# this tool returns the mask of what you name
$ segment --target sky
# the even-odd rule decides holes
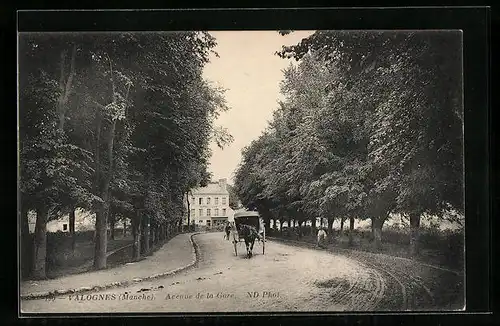
[[[234,137],[234,141],[222,150],[217,147],[213,141],[211,145],[212,153],[209,169],[213,176],[213,180],[224,178],[228,179],[228,183],[233,184],[234,173],[241,159],[241,150],[253,140],[258,138],[267,126],[272,117],[272,113],[278,106],[278,99],[282,98],[279,91],[279,84],[283,77],[283,70],[292,62],[273,54],[280,49],[282,45],[290,45],[297,44],[303,38],[311,35],[314,31],[296,31],[286,36],[282,36],[276,31],[215,31],[209,33],[217,39],[215,51],[219,54],[219,58],[212,56],[210,61],[204,69],[204,77],[226,89],[225,97],[230,110],[221,114],[214,124],[227,128],[230,134]]]

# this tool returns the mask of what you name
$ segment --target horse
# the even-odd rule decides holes
[[[240,233],[243,237],[245,242],[247,253],[247,258],[251,258],[253,255],[252,251],[256,239],[260,239],[260,236],[258,232],[255,227],[244,224],[240,226]]]

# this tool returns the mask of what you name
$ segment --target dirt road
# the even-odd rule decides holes
[[[456,303],[457,282],[461,282],[462,277],[451,273],[384,256],[369,255],[341,252],[336,253],[293,246],[273,241],[267,242],[265,256],[260,243],[255,243],[253,259],[246,259],[243,242],[239,244],[239,257],[235,256],[231,243],[223,239],[223,233],[198,234],[194,239],[199,247],[200,259],[197,266],[178,275],[143,283],[129,287],[94,293],[57,297],[52,300],[30,300],[21,302],[22,312],[70,313],[103,312],[247,312],[270,311],[277,312],[300,311],[362,311],[385,310],[425,310],[460,309],[460,303]]]

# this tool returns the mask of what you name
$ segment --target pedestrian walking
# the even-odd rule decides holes
[[[325,248],[325,244],[327,236],[327,234],[323,227],[320,227],[320,228],[317,235],[317,246],[323,248]]]
[[[231,228],[231,226],[229,222],[227,222],[225,228],[225,239],[228,240],[229,240]]]

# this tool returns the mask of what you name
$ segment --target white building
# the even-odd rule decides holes
[[[75,232],[79,232],[90,231],[95,229],[95,213],[89,212],[82,209],[76,209],[75,214]],[[67,214],[56,220],[52,220],[47,223],[47,232],[69,232],[69,215]],[[28,215],[30,233],[33,233],[35,229],[36,215],[34,211],[30,211]]]
[[[227,189],[227,183],[226,179],[221,179],[217,182],[211,182],[206,187],[202,187],[192,190],[189,197],[186,198],[185,203],[187,209],[187,201],[189,198],[189,203],[191,224],[193,223],[197,225],[211,227],[226,223],[227,221],[234,222],[234,211],[229,206],[229,193]],[[183,222],[187,225],[187,213]]]
[[[75,232],[95,231],[95,224],[96,214],[92,212],[87,211],[83,209],[77,208],[75,211]],[[47,232],[69,232],[69,215],[67,214],[56,220],[52,220],[47,223]],[[29,231],[30,233],[34,233],[35,228],[36,224],[36,214],[33,210],[28,213]],[[116,223],[114,227],[115,231],[119,230],[123,232],[124,225],[123,221]],[[130,219],[127,218],[126,221],[128,231],[130,224]],[[108,230],[110,230],[110,226],[108,224]]]

